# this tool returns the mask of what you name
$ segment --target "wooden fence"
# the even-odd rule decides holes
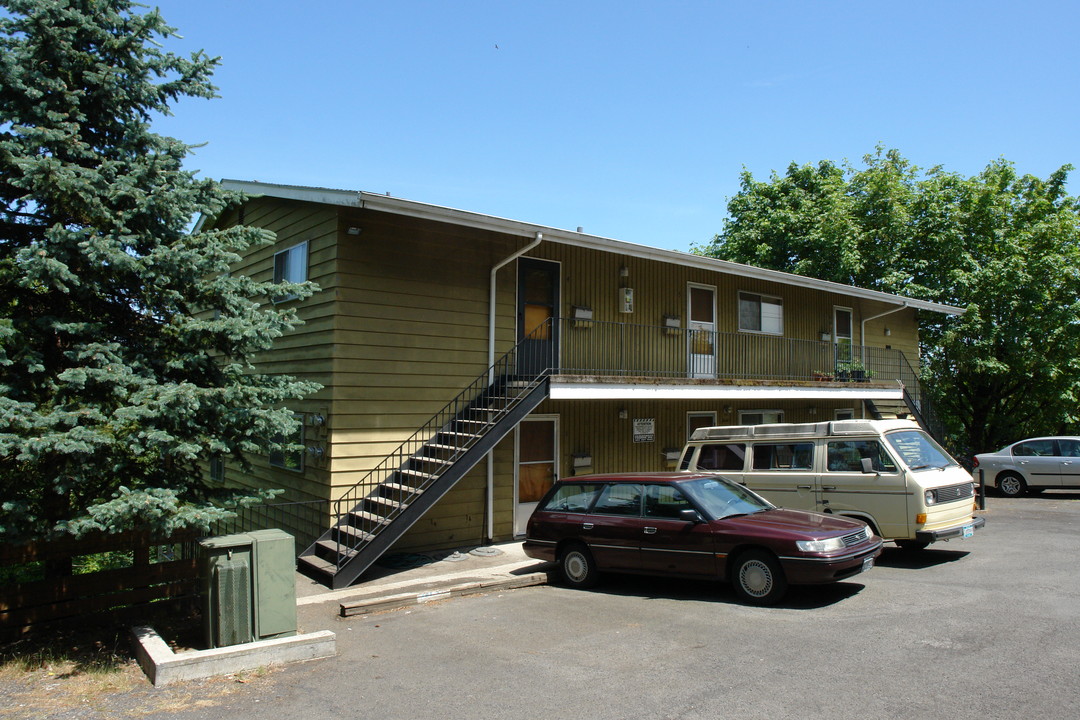
[[[162,612],[188,611],[195,606],[198,588],[195,546],[199,534],[189,530],[167,538],[153,537],[146,533],[132,532],[115,535],[92,535],[77,539],[16,545],[0,545],[0,568],[4,568],[4,577],[0,578],[0,636],[13,637],[44,626],[68,622],[88,623],[136,620]],[[80,559],[89,556],[123,561],[122,566],[79,573]]]

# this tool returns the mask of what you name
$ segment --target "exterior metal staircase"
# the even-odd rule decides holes
[[[944,426],[933,407],[926,389],[920,381],[917,375],[905,358],[901,367],[899,383],[902,391],[902,403],[881,404],[869,399],[863,400],[872,418],[879,419],[889,414],[900,417],[902,413],[907,413],[938,442],[944,444]]]
[[[499,442],[548,396],[552,349],[551,343],[537,343],[534,332],[485,372],[334,504],[335,524],[298,557],[298,570],[335,589],[349,586],[384,553]]]

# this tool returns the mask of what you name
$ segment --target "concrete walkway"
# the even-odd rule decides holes
[[[528,557],[523,553],[521,541],[486,546],[462,548],[458,550],[416,554],[388,555],[364,573],[355,585],[339,590],[332,590],[298,573],[296,583],[299,622],[303,632],[334,628],[336,618],[393,609],[456,596],[547,583],[554,566]]]

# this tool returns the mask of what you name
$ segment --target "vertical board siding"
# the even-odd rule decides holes
[[[277,243],[251,252],[235,270],[269,280],[275,252],[309,241],[309,277],[321,286],[319,294],[296,305],[307,324],[288,334],[258,360],[262,368],[320,381],[325,389],[295,405],[298,412],[326,414],[329,425],[306,428],[325,449],[324,458],[298,473],[269,468],[264,458],[255,458],[255,471],[245,478],[232,467],[227,472],[234,483],[285,488],[287,500],[338,498],[488,368],[489,277],[491,267],[528,243],[530,239],[366,210],[337,208],[299,202],[255,198],[246,204],[244,222],[276,231]],[[718,331],[737,335],[717,351],[719,364],[760,357],[763,334],[738,333],[738,293],[742,291],[783,298],[784,337],[818,341],[822,332],[832,332],[833,306],[852,308],[856,343],[902,350],[916,367],[918,336],[915,311],[903,310],[868,323],[865,338],[858,336],[862,320],[896,307],[837,294],[545,241],[526,256],[560,263],[560,318],[571,317],[573,305],[592,308],[594,321],[648,326],[627,342],[597,348],[596,334],[587,327],[569,328],[561,336],[561,356],[567,367],[616,367],[618,353],[635,353],[643,363],[678,375],[685,370],[686,335],[659,331],[668,315],[686,329],[688,283],[715,287]],[[718,424],[736,424],[739,409],[783,410],[789,422],[824,420],[845,403],[770,402],[753,407],[720,401],[545,401],[537,413],[560,415],[560,477],[570,477],[573,453],[590,452],[595,472],[671,469],[662,452],[684,445],[687,411],[716,411]],[[394,552],[453,547],[483,542],[486,529],[486,462],[481,462],[394,546]],[[515,445],[513,432],[493,450],[495,539],[509,539],[514,523]],[[496,279],[496,358],[514,346],[518,332],[516,306],[517,262],[501,268]],[[656,438],[650,443],[633,443],[632,419],[655,418]],[[775,358],[776,368],[762,367],[763,372],[790,373],[796,358]],[[634,289],[633,313],[619,312],[623,287]],[[346,233],[348,227],[360,227],[359,235]],[[816,366],[798,370],[808,375]]]

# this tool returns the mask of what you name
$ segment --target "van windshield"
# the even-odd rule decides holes
[[[892,432],[885,437],[910,470],[915,471],[935,469],[939,470],[958,464],[931,437],[921,430]]]
[[[711,519],[720,519],[740,515],[744,515],[771,509],[773,505],[744,487],[724,478],[717,477],[713,478],[699,478],[679,485]]]

